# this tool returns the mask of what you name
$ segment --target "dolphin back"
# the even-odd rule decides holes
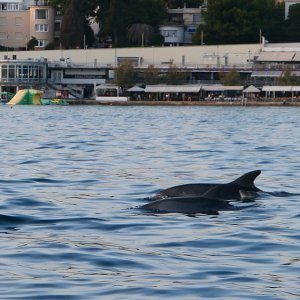
[[[203,197],[170,197],[164,199],[153,201],[147,204],[140,207],[142,209],[159,213],[178,213],[189,214],[206,213],[210,214],[213,213],[217,215],[218,211],[233,210],[236,208],[228,202],[218,199],[211,199]]]

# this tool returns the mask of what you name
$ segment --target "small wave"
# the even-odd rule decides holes
[[[270,195],[277,197],[295,197],[300,196],[300,193],[292,193],[284,191],[276,191],[274,192],[269,192]]]
[[[19,163],[20,165],[33,164],[39,163],[42,161],[38,160],[27,160]]]
[[[28,207],[40,207],[45,206],[49,207],[50,206],[54,206],[54,204],[53,203],[40,201],[29,198],[15,198],[7,200],[7,203],[9,203],[9,205],[21,206]]]
[[[59,144],[49,143],[51,144],[46,144],[38,147],[36,148],[37,150],[52,149],[61,149],[66,147]]]
[[[0,214],[0,227],[2,226],[6,228],[13,228],[20,227],[20,225],[56,225],[60,224],[61,229],[64,229],[64,226],[61,225],[64,224],[69,225],[66,227],[70,227],[70,226],[78,228],[78,227],[83,228],[101,228],[104,226],[110,227],[109,225],[105,225],[105,221],[99,218],[83,217],[78,217],[62,219],[63,218],[53,219],[41,219],[30,216],[18,215],[8,215]],[[117,229],[115,225],[111,230]]]
[[[24,216],[12,216],[0,214],[0,226],[3,225],[18,225],[24,223],[29,222],[34,219],[31,219]]]

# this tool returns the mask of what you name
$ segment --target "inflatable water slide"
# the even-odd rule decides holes
[[[43,92],[39,90],[29,89],[21,89],[23,90],[19,90],[16,94],[7,104],[10,105],[40,105],[42,104],[41,99]]]

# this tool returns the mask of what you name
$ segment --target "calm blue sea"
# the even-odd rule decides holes
[[[276,197],[264,195],[259,197],[251,207],[238,211],[224,211],[215,216],[201,214],[194,217],[178,214],[149,214],[136,208],[157,191],[177,184],[201,182],[228,182],[249,171],[261,168],[262,174],[256,179],[256,186],[267,191],[300,192],[300,108],[200,107],[129,107],[99,106],[16,106],[12,108],[4,105],[0,107],[1,166],[0,171],[0,299],[164,299],[300,299],[300,196]]]

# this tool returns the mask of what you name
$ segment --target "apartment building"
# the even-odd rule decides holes
[[[34,36],[38,42],[36,49],[44,49],[49,44],[54,42],[55,10],[49,5],[48,1],[37,0],[33,1],[27,0],[0,0],[0,45],[4,47],[26,50],[28,41]]]
[[[205,4],[199,7],[195,8],[187,8],[184,4],[184,8],[169,9],[168,7],[167,12],[168,18],[164,24],[160,26],[159,30],[161,34],[164,38],[164,45],[185,45],[192,44],[192,36],[196,31],[198,26],[203,23],[202,12],[206,10],[206,0]]]

